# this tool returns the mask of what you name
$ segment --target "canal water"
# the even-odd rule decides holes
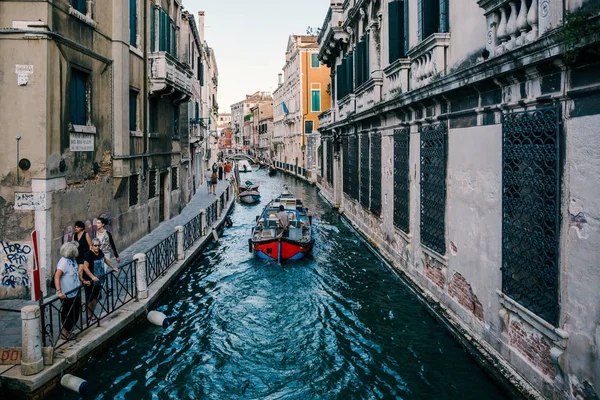
[[[172,325],[165,330],[143,323],[128,331],[106,351],[92,359],[76,374],[90,382],[90,398],[164,399],[506,399],[506,395],[428,313],[411,291],[384,266],[320,196],[315,188],[293,178],[281,175],[269,177],[264,169],[241,176],[261,185],[262,203],[250,206],[236,204],[231,216],[234,226],[224,232],[218,244],[211,244],[154,307],[169,316]],[[310,258],[282,265],[255,258],[248,251],[248,240],[255,217],[269,199],[281,193],[283,184],[303,200],[314,216],[316,244]],[[52,398],[78,398],[65,389],[59,388],[50,393]]]

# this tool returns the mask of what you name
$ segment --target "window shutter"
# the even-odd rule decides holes
[[[130,36],[130,45],[134,47],[136,46],[136,42],[137,28],[136,24],[137,20],[137,0],[130,0],[130,17],[129,21],[130,25],[129,24]]]
[[[137,119],[137,92],[130,90],[129,103],[130,111],[129,109],[130,114],[129,123],[129,127],[130,131],[136,131]]]
[[[363,45],[363,71],[362,76],[363,82],[365,82],[370,79],[369,57],[369,43],[370,37],[368,33],[367,33],[364,38]]]
[[[405,0],[403,9],[404,9],[402,21],[403,21],[404,43],[403,55],[405,56],[409,49],[409,17],[408,6],[409,8],[408,0]]]
[[[150,9],[150,51],[155,53],[156,49],[155,26],[155,19],[156,19],[154,6],[151,6]]]
[[[439,0],[439,11],[440,9],[439,18],[440,18],[439,25],[439,31],[440,33],[444,33],[449,32],[449,20],[448,15],[449,9],[448,4],[448,0]]]
[[[417,31],[418,41],[422,41],[423,39],[423,1],[425,0],[417,0],[417,4],[418,22]]]
[[[339,100],[342,98],[342,89],[343,85],[342,80],[343,82],[342,75],[342,66],[340,65],[336,67],[336,83],[337,81],[336,88],[337,88],[336,93],[336,99]]]
[[[310,110],[314,112],[318,112],[321,110],[320,101],[320,90],[312,90],[312,100],[311,98],[312,110]]]
[[[389,62],[390,64],[400,58],[400,50],[399,23],[398,18],[399,14],[398,9],[402,4],[398,1],[395,1],[388,3],[388,18],[389,24],[388,28],[389,44]]]
[[[346,75],[347,73],[346,80],[346,89],[347,93],[345,94],[348,94],[352,93],[354,89],[353,83],[353,54],[347,56],[346,69]]]
[[[77,118],[78,114],[77,109],[77,79],[76,75],[75,70],[71,70],[70,94],[70,105],[71,121],[73,124],[77,124]]]

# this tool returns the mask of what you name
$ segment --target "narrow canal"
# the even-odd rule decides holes
[[[501,399],[508,398],[428,313],[406,286],[384,267],[318,194],[316,189],[292,178],[281,176],[270,178],[263,170],[242,176],[261,185],[262,203],[254,206],[236,205],[232,215],[234,227],[226,230],[218,244],[211,245],[180,278],[155,307],[169,316],[172,323],[165,331],[144,322],[125,334],[106,351],[93,359],[77,374],[90,382],[91,397],[99,399],[125,398],[132,399],[166,398],[187,399]],[[316,243],[311,258],[282,265],[254,258],[248,251],[247,239],[256,216],[268,200],[280,193],[284,183],[297,195],[303,198],[314,216]],[[77,398],[59,387],[50,395],[54,398]]]

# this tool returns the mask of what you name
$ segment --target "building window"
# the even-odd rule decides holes
[[[321,110],[321,93],[319,89],[312,89],[311,92],[311,111],[314,112],[320,112]]]
[[[179,189],[179,184],[178,167],[172,167],[171,172],[171,190],[173,191]]]
[[[84,14],[88,13],[87,12],[87,0],[72,0],[72,7],[76,10]]]
[[[90,81],[90,75],[78,69],[72,68],[71,71],[70,96],[71,118],[71,123],[75,125],[86,125],[90,119],[90,100],[91,96]]]
[[[129,27],[130,35],[129,42],[131,46],[136,47],[137,29],[137,0],[130,0],[130,10]]]
[[[442,122],[434,125],[425,126],[421,127],[420,155],[420,212],[421,244],[442,255],[446,254],[445,232],[446,188],[447,141],[446,126]]]
[[[156,50],[156,9],[152,4],[150,7],[150,52],[155,52]]]
[[[389,62],[390,64],[397,60],[406,56],[405,35],[407,24],[408,22],[405,17],[405,8],[408,1],[400,0],[388,3],[389,41]]]
[[[410,185],[409,184],[409,154],[410,132],[409,128],[394,129],[394,209],[393,220],[394,226],[408,234],[409,230]]]
[[[370,173],[369,169],[370,165],[369,160],[369,136],[367,132],[363,132],[360,136],[360,149],[359,147],[360,155],[360,204],[364,207],[368,209],[369,207],[370,177]]]
[[[175,44],[175,27],[173,22],[167,13],[161,8],[159,8],[159,51],[163,51],[168,53],[177,59]]]
[[[370,142],[371,146],[370,165],[370,179],[371,183],[370,204],[370,211],[376,215],[381,215],[381,133],[376,132],[371,134]]]
[[[179,137],[179,109],[180,105],[173,105],[172,110],[171,116],[172,130],[172,137],[177,138]]]
[[[436,32],[444,33],[449,31],[448,4],[448,0],[417,0],[418,27],[418,38],[420,42]]]
[[[138,181],[139,175],[131,175],[129,178],[129,207],[134,206],[138,204],[138,188],[139,190]]]
[[[155,98],[150,98],[149,101],[149,132],[152,133],[156,133],[158,130],[158,100]]]
[[[370,78],[369,65],[369,35],[365,34],[357,44],[356,49],[356,55],[354,58],[354,67],[355,71],[356,87],[360,86]]]
[[[137,111],[138,91],[136,90],[130,89],[129,94],[129,127],[130,131],[137,131]]]
[[[156,169],[154,169],[149,171],[149,180],[148,184],[149,188],[149,199],[151,199],[157,196],[157,173]]]
[[[305,124],[304,129],[305,127],[305,134],[309,134],[313,132],[313,127],[314,121],[310,120],[306,120],[304,124]]]
[[[502,182],[502,292],[552,325],[557,326],[559,321],[559,251],[561,208],[561,189],[560,108],[548,108],[527,112],[504,114],[502,121],[503,144],[502,149],[503,166]]]
[[[312,53],[311,56],[311,68],[320,68],[320,62],[318,58],[318,54],[316,53]]]

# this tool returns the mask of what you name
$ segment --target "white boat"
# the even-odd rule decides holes
[[[247,160],[239,160],[238,162],[238,166],[239,172],[251,172],[252,170],[252,168],[250,164]]]

